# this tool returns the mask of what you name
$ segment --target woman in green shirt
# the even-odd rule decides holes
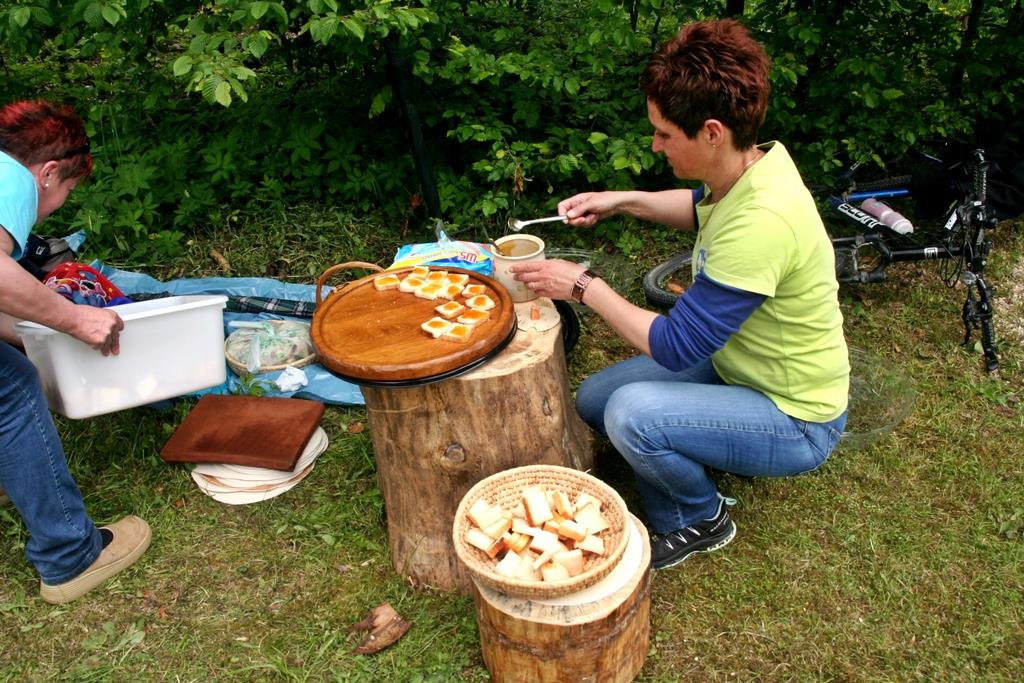
[[[665,316],[636,307],[612,290],[600,277],[577,264],[554,260],[516,266],[517,277],[541,296],[577,300],[594,310],[643,354],[596,373],[579,387],[576,408],[592,428],[605,435],[634,469],[652,534],[652,563],[655,568],[671,567],[697,552],[711,551],[731,541],[737,531],[727,506],[735,501],[720,495],[709,469],[749,476],[790,476],[819,468],[837,444],[846,421],[849,369],[834,271],[834,253],[814,203],[782,143],[755,144],[767,108],[769,57],[737,21],[721,20],[689,24],[651,58],[642,79],[654,135],[651,149],[664,154],[677,177],[703,181],[701,190],[587,192],[562,201],[558,209],[573,226],[589,226],[606,217],[621,213],[687,230],[697,229],[692,285]]]

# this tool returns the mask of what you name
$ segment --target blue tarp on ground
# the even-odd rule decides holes
[[[122,270],[94,261],[91,265],[103,274],[129,298],[134,294],[157,294],[166,292],[175,295],[218,294],[229,296],[247,296],[284,299],[295,301],[315,302],[316,286],[281,282],[273,279],[252,277],[244,278],[218,277],[170,280],[163,282],[145,274]],[[358,386],[335,377],[320,364],[310,364],[302,368],[310,382],[296,391],[280,392],[275,382],[281,371],[258,374],[254,379],[260,382],[266,396],[294,397],[311,399],[333,404],[350,405],[361,405],[365,403]],[[231,321],[292,320],[309,323],[308,319],[299,318],[269,313],[244,313],[224,311],[225,335],[235,330],[227,327]],[[243,383],[228,366],[226,383],[200,393],[240,393]]]

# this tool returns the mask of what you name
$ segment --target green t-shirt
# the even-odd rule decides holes
[[[765,394],[788,416],[821,423],[838,417],[847,407],[849,387],[849,362],[838,301],[833,249],[812,198],[783,144],[776,142],[761,146],[768,153],[742,176],[719,203],[696,205],[700,227],[694,247],[693,276],[701,272],[722,285],[765,295],[766,299],[712,358],[715,369],[727,383],[751,387]]]

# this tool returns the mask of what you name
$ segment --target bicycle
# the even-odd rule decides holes
[[[986,370],[993,373],[998,367],[993,321],[992,292],[983,274],[992,245],[987,233],[997,226],[997,215],[990,205],[988,176],[989,161],[985,150],[975,149],[962,161],[947,163],[936,157],[920,155],[923,165],[917,173],[864,182],[854,180],[860,165],[854,165],[840,176],[833,187],[811,188],[817,198],[826,200],[832,216],[840,218],[853,232],[841,235],[830,229],[830,239],[835,251],[837,280],[841,283],[865,284],[885,281],[887,267],[900,262],[937,260],[945,263],[939,274],[949,288],[961,282],[967,290],[961,314],[965,332],[961,345],[968,346],[974,330],[979,329]],[[863,201],[922,196],[918,211],[925,214],[939,202],[945,193],[948,209],[936,213],[946,216],[940,227],[913,232],[909,222],[896,224],[896,229],[856,204]],[[643,279],[643,290],[649,304],[662,308],[672,307],[682,290],[681,281],[689,282],[692,252],[683,252],[650,270]],[[884,210],[892,208],[882,201]]]

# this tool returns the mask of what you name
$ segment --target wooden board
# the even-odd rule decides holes
[[[326,408],[322,402],[291,398],[207,394],[200,399],[166,442],[161,452],[164,461],[178,463],[220,463],[292,471],[319,423]]]
[[[330,296],[316,309],[311,327],[311,337],[322,365],[345,379],[371,385],[408,384],[451,377],[463,370],[471,369],[503,348],[514,337],[516,322],[515,309],[508,292],[491,278],[466,270],[455,268],[433,269],[469,275],[469,284],[484,285],[487,294],[496,304],[487,320],[475,327],[469,341],[464,343],[432,338],[419,328],[422,323],[437,315],[435,307],[448,301],[444,299],[427,300],[399,290],[378,291],[372,281],[381,274],[370,275],[352,282]],[[388,271],[404,278],[412,269]],[[455,299],[463,304],[464,297]]]

